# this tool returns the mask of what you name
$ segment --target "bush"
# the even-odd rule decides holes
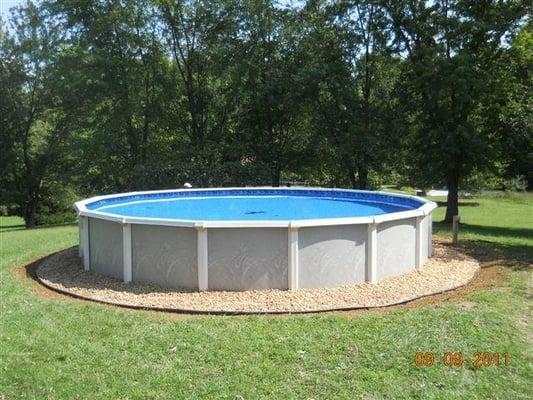
[[[37,210],[37,225],[53,225],[76,221],[76,214],[73,208],[73,203],[79,199],[78,195],[72,188],[62,186],[56,182],[50,183],[43,189],[42,197]]]
[[[522,192],[526,191],[528,185],[527,181],[523,175],[519,175],[515,177],[508,179],[503,182],[503,187],[504,191],[509,192]]]
[[[490,172],[480,172],[474,171],[471,175],[466,178],[461,185],[461,189],[468,192],[473,193],[478,193],[483,190],[495,190],[501,188],[503,183],[502,178],[497,174],[501,171],[497,171],[496,173]]]

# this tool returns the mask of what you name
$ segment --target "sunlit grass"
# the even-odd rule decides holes
[[[468,308],[456,302],[361,317],[347,315],[220,317],[176,317],[150,312],[134,312],[97,304],[66,300],[48,300],[36,295],[29,284],[15,275],[15,268],[37,258],[77,243],[77,226],[71,225],[25,230],[17,218],[0,218],[0,399],[67,399],[224,398],[228,399],[287,398],[342,398],[349,399],[396,398],[445,399],[530,398],[532,354],[531,305],[527,293],[531,285],[531,273],[526,267],[533,249],[531,196],[512,198],[474,198],[461,207],[462,226],[461,233],[462,244],[468,251],[481,250],[486,259],[504,257],[509,263],[508,280],[501,287],[486,289],[468,296]],[[440,364],[420,369],[412,361],[414,353],[428,350],[439,356],[448,351],[462,351],[468,361],[463,367],[453,368]],[[509,352],[512,365],[477,369],[471,367],[470,361],[476,351]],[[437,235],[449,238],[449,227],[435,223]],[[435,221],[442,219],[443,209],[438,209]]]

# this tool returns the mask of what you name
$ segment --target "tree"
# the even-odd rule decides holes
[[[174,126],[179,126],[174,116],[170,116],[171,105],[177,98],[176,84],[171,75],[172,68],[160,39],[160,24],[156,16],[156,10],[150,1],[129,1],[107,0],[100,2],[50,1],[45,4],[60,21],[63,29],[69,33],[68,51],[64,58],[69,67],[69,71],[78,103],[75,108],[80,111],[75,137],[76,145],[72,150],[79,155],[78,173],[80,185],[85,193],[105,192],[155,188],[168,184],[168,158],[172,151],[168,144],[173,138],[165,141],[166,146],[160,146],[161,135],[168,134]]]
[[[317,131],[326,134],[328,145],[333,148],[334,165],[339,165],[353,188],[365,189],[369,188],[369,172],[380,173],[393,162],[397,153],[394,149],[399,144],[399,135],[390,133],[396,131],[396,99],[393,92],[398,74],[398,62],[394,57],[389,45],[390,33],[383,10],[374,2],[355,1],[323,6],[316,2],[310,2],[306,11],[310,20],[311,32],[308,38],[310,62],[314,63],[312,80],[316,84],[313,95],[315,110],[313,114]]]
[[[533,65],[533,29],[532,22],[528,21],[512,41],[510,47],[502,58],[497,76],[501,95],[499,101],[493,101],[493,107],[490,111],[493,116],[493,126],[497,127],[502,147],[502,159],[505,165],[505,178],[513,178],[517,176],[524,176],[528,182],[528,188],[533,188],[533,117],[531,101],[533,94],[532,76],[531,65]]]
[[[2,98],[2,121],[0,134],[2,145],[2,170],[6,172],[0,177],[2,189],[2,203],[15,205],[17,214],[23,216],[27,227],[31,227],[38,223],[38,209],[45,188],[53,170],[61,161],[68,136],[69,113],[65,112],[61,71],[57,69],[55,63],[60,56],[61,45],[64,40],[64,34],[42,8],[29,1],[25,6],[18,7],[14,12],[12,20],[14,31],[13,38],[3,32],[0,37],[0,74],[2,81],[0,98]]]
[[[401,179],[420,186],[447,185],[449,193],[446,221],[458,212],[458,189],[474,178],[504,171],[502,178],[528,174],[531,169],[531,27],[525,2],[454,0],[359,0],[290,2],[271,0],[225,0],[218,2],[195,0],[42,0],[38,6],[28,1],[10,17],[12,27],[8,32],[0,25],[0,203],[24,217],[28,226],[43,222],[42,215],[70,207],[72,196],[86,196],[105,192],[176,187],[188,181],[197,186],[268,184],[278,186],[283,179],[309,180],[318,185],[348,186],[365,189],[390,180],[390,170],[403,175]]]
[[[274,186],[279,186],[283,171],[289,169],[296,171],[303,169],[308,155],[309,130],[307,129],[305,89],[306,84],[305,65],[308,61],[307,54],[300,52],[301,35],[296,14],[277,6],[274,2],[267,0],[245,1],[240,17],[239,42],[236,50],[238,64],[233,70],[233,83],[239,91],[235,101],[236,111],[236,137],[243,160],[264,170],[263,174],[269,181],[259,183],[269,183]]]
[[[492,90],[490,76],[502,52],[502,43],[506,36],[514,31],[525,9],[520,3],[492,1],[480,2],[464,0],[440,0],[431,3],[418,1],[384,2],[395,33],[395,41],[408,60],[403,78],[406,100],[410,102],[413,127],[413,139],[410,143],[410,155],[416,163],[417,169],[416,177],[418,182],[426,184],[444,182],[448,189],[448,197],[445,221],[450,223],[454,215],[458,215],[458,191],[462,180],[475,170],[480,171],[493,164],[496,154],[494,150],[495,137],[490,130],[484,129],[487,125],[480,122],[485,116],[479,112],[483,97]]]
[[[233,16],[234,5],[231,1],[218,5],[207,2],[161,0],[157,2],[161,18],[165,25],[164,35],[174,62],[176,79],[179,83],[179,91],[182,96],[178,106],[183,115],[181,123],[185,130],[188,139],[180,155],[187,161],[190,178],[202,186],[216,183],[217,167],[221,160],[220,149],[231,110],[226,95],[224,80],[227,58],[221,57],[220,49],[227,50],[227,42],[232,40],[232,35],[235,31]]]

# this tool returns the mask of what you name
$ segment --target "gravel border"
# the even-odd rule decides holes
[[[433,247],[433,257],[429,259],[421,270],[382,280],[376,284],[365,283],[335,288],[303,289],[292,291],[273,289],[238,292],[220,291],[197,292],[193,291],[178,291],[157,286],[132,283],[128,284],[114,278],[84,271],[76,247],[55,254],[45,259],[36,269],[37,280],[45,286],[55,291],[79,298],[109,304],[138,309],[148,309],[171,312],[222,314],[305,313],[383,307],[405,303],[420,298],[452,290],[465,285],[471,281],[480,270],[479,263],[455,248],[436,242]]]

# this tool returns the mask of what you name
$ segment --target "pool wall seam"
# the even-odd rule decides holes
[[[83,251],[82,249],[83,257],[83,263],[85,271],[90,271],[90,249],[89,226],[89,217],[82,217],[82,225]]]
[[[377,280],[377,227],[378,223],[369,223],[368,226],[367,253],[366,268],[366,273],[365,278],[366,282],[371,283],[375,283]]]
[[[209,262],[208,247],[208,232],[206,228],[202,226],[196,227],[197,233],[197,261],[198,265],[197,269],[198,279],[198,291],[204,291],[208,290],[209,285],[208,270]]]
[[[132,281],[132,241],[131,224],[126,223],[122,225],[123,231],[123,280],[126,284]]]
[[[422,227],[423,217],[417,216],[415,220],[415,269],[417,270],[421,268],[423,263],[422,256],[422,240],[423,242],[422,233]]]
[[[297,290],[299,287],[299,246],[298,227],[289,226],[288,231],[288,286],[289,290]]]

